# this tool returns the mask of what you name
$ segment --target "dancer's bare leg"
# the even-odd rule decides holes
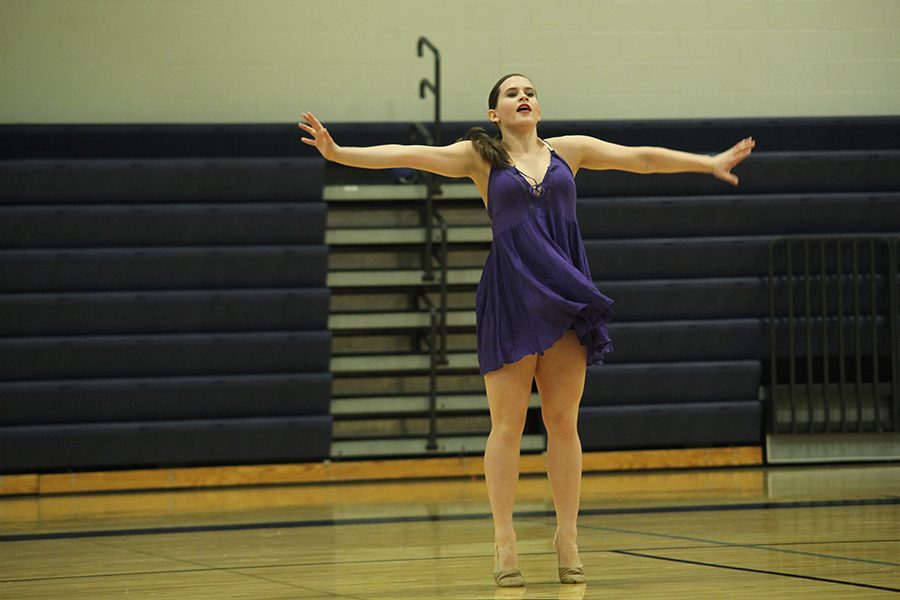
[[[542,417],[548,433],[547,458],[547,469],[557,517],[557,532],[559,543],[560,564],[566,566],[580,564],[577,547],[577,522],[580,500],[582,469],[582,451],[577,429],[578,410],[584,387],[586,368],[586,351],[577,338],[574,331],[570,330],[538,359],[535,375],[542,405]]]
[[[513,514],[519,470],[520,445],[530,398],[537,356],[529,355],[515,363],[506,365],[500,369],[486,374],[484,378],[491,417],[491,430],[485,451],[484,462],[485,475],[495,530],[495,539],[499,552],[499,569],[514,568],[518,563],[515,532],[513,526]]]

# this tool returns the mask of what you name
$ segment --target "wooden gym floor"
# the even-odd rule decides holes
[[[520,481],[517,520],[521,565],[529,587],[512,591],[495,588],[492,581],[492,533],[483,479],[476,478],[406,482],[318,484],[220,489],[0,497],[0,599],[139,598],[220,598],[381,599],[402,600],[508,598],[546,599],[715,598],[871,598],[894,596],[900,591],[900,464],[889,465],[718,469],[585,475],[579,545],[589,583],[567,587],[556,583],[552,506],[545,477],[527,475]]]

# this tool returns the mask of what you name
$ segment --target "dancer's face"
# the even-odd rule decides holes
[[[536,126],[541,118],[541,109],[534,86],[528,78],[517,75],[507,79],[501,84],[496,107],[488,111],[488,118],[497,125],[509,128],[519,128],[523,126]]]

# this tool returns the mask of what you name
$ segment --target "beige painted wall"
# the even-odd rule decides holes
[[[513,70],[528,73],[537,85],[547,119],[619,119],[766,116],[870,115],[900,113],[900,0],[377,0],[0,0],[0,123],[247,122],[293,122],[302,110],[311,110],[327,121],[410,121],[430,118],[432,101],[417,98],[419,79],[432,76],[432,59],[415,56],[416,38],[426,34],[443,52],[444,120],[472,120],[484,117],[487,92],[499,75]]]

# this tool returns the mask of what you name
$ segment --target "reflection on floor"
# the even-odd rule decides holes
[[[555,581],[555,556],[550,543],[554,529],[553,506],[545,477],[524,477],[519,484],[516,521],[521,565],[529,586],[521,590],[497,590],[491,579],[492,532],[484,482],[478,479],[296,486],[10,498],[0,499],[0,598],[45,598],[152,597],[157,598],[374,598],[395,599],[462,598],[652,598],[867,597],[900,591],[900,465],[760,468],[591,475],[584,477],[580,545],[589,584],[565,587]]]

